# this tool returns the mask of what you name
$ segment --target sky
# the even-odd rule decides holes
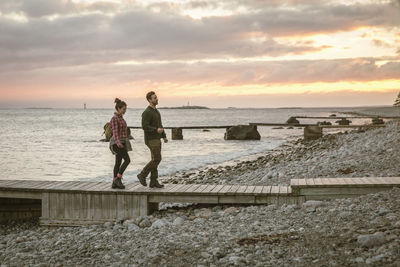
[[[336,0],[332,1],[310,0],[229,0],[225,1],[205,0],[35,0],[0,0],[0,108],[17,107],[82,107],[85,102],[89,108],[112,108],[115,97],[125,100],[130,108],[147,106],[145,95],[150,89],[157,92],[161,106],[201,105],[218,108],[231,107],[299,107],[392,105],[400,89],[400,0]]]

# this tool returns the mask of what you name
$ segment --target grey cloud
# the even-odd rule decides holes
[[[260,62],[222,63],[203,63],[187,64],[179,63],[115,66],[107,64],[84,66],[77,68],[72,67],[60,69],[46,69],[23,72],[6,73],[0,74],[0,84],[29,85],[36,84],[57,85],[59,81],[67,79],[69,84],[80,85],[102,84],[112,86],[116,84],[142,82],[154,84],[167,82],[181,84],[200,84],[215,83],[226,86],[253,85],[285,84],[296,83],[354,81],[369,81],[391,79],[400,79],[400,63],[386,58],[379,59],[369,58],[358,58],[357,59],[315,60],[283,61]],[[376,60],[389,60],[386,64],[379,67],[375,64]]]

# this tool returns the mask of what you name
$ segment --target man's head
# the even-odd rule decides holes
[[[157,96],[154,91],[151,91],[146,94],[146,98],[150,104],[154,106],[158,105],[158,100]]]

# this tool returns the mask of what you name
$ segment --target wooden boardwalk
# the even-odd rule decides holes
[[[1,206],[8,209],[0,209],[0,219],[13,218],[22,218],[24,213],[28,218],[34,209],[36,216],[39,206],[41,211],[40,220],[42,225],[78,225],[103,223],[107,221],[129,219],[147,215],[158,209],[158,203],[162,202],[179,203],[235,204],[300,204],[310,199],[327,199],[349,197],[386,190],[396,186],[400,186],[400,177],[388,177],[384,178],[326,178],[292,179],[290,186],[256,186],[234,185],[196,184],[168,184],[162,189],[152,189],[142,186],[138,183],[127,183],[125,190],[110,189],[110,182],[55,181],[5,180],[0,180],[0,196]],[[14,207],[25,207],[14,211],[19,215],[14,217],[10,204]]]

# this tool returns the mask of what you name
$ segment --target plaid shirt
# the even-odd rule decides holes
[[[123,139],[127,138],[127,126],[126,122],[123,118],[122,116],[115,112],[113,118],[112,116],[111,122],[110,122],[113,134],[113,136],[116,142],[119,147],[123,147],[122,142],[121,144],[121,139]]]

